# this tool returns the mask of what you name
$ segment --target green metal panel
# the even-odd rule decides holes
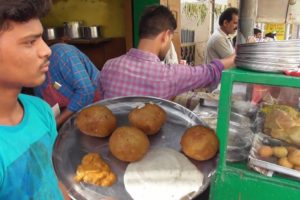
[[[133,41],[134,47],[137,47],[139,39],[138,33],[139,27],[139,20],[142,13],[146,6],[148,6],[154,4],[160,4],[160,0],[133,0]]]
[[[228,74],[228,76],[232,76],[234,82],[239,82],[252,83],[263,84],[279,86],[294,87],[300,87],[300,78],[298,77],[288,76],[281,74],[268,73],[247,71],[246,70],[238,69],[230,69],[232,70],[227,70],[222,73],[224,74]]]
[[[227,140],[228,130],[231,108],[231,95],[234,82],[235,83],[244,83],[270,85],[288,87],[295,87],[300,88],[300,78],[287,76],[280,74],[255,72],[238,69],[230,69],[232,70],[227,70],[222,73],[221,87],[221,91],[219,103],[219,111],[217,128],[217,132],[220,142],[220,158],[216,173],[211,183],[210,200],[264,200],[268,199],[275,200],[296,200],[300,199],[300,181],[295,179],[290,178],[279,175],[271,177],[264,176],[248,168],[246,162],[231,163],[226,162],[227,152]]]
[[[300,200],[300,186],[298,181],[291,181],[291,179],[274,177],[269,177],[258,174],[247,169],[241,169],[234,167],[229,167],[225,169],[227,170],[219,171],[217,175],[212,182],[210,194],[210,199],[227,200]],[[245,163],[242,164],[245,166]]]

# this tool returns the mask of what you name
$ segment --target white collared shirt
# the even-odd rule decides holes
[[[227,57],[232,54],[234,53],[234,48],[231,41],[230,37],[219,28],[211,35],[211,36],[208,41],[205,56],[205,63],[209,63],[214,59],[221,59]]]

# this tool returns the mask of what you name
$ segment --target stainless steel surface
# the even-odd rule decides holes
[[[299,51],[300,49],[300,40],[295,40],[291,43],[290,43],[287,41],[266,42],[249,43],[245,44],[241,44],[237,46],[237,51],[238,55],[243,54],[252,53],[256,53],[259,55],[263,53],[268,53],[273,54],[273,53],[285,55],[285,54],[289,55],[290,54],[300,55]]]
[[[242,47],[259,47],[263,46],[268,47],[266,46],[275,47],[281,47],[292,46],[296,46],[300,47],[300,40],[296,39],[292,39],[290,40],[274,41],[266,42],[252,43],[248,43],[240,44],[237,46]]]
[[[265,142],[265,140],[276,140],[275,144],[276,143],[280,142],[281,144],[280,146],[284,145],[285,143],[278,140],[272,138],[266,135],[260,133],[256,133],[254,138],[252,146],[249,157],[249,164],[253,166],[260,167],[257,169],[262,168],[271,171],[272,171],[288,175],[296,178],[300,178],[300,172],[296,170],[284,167],[277,164],[276,165],[277,160],[275,157],[263,158],[261,158],[258,154],[258,150]],[[273,143],[275,142],[271,142],[269,143]]]
[[[82,38],[82,33],[81,35],[80,27],[82,24],[82,22],[80,21],[72,21],[68,22],[64,22],[65,30],[66,33],[69,38],[73,39],[77,39]]]
[[[292,64],[299,65],[300,63],[300,55],[298,56],[283,56],[277,57],[273,55],[257,55],[251,54],[243,55],[239,54],[236,58],[237,60],[241,60],[241,61],[245,60],[251,62],[267,62],[265,61],[270,60],[273,62],[279,63]]]
[[[265,161],[255,158],[251,157],[249,159],[249,164],[269,170],[280,173],[284,174],[300,179],[300,173],[298,171],[284,167]]]
[[[100,36],[100,26],[84,26],[86,27],[82,27],[82,32],[83,38],[90,39],[95,38],[99,38]]]
[[[103,139],[91,137],[84,135],[75,127],[74,122],[76,115],[73,115],[60,129],[58,138],[55,145],[53,160],[57,175],[66,187],[71,197],[77,200],[98,199],[107,197],[116,200],[130,200],[131,198],[124,188],[123,178],[124,172],[128,164],[118,160],[112,156],[108,149],[108,138]],[[104,100],[94,104],[106,105],[117,116],[118,122],[118,126],[128,124],[128,113],[134,108],[146,102],[153,102],[161,106],[167,113],[167,121],[158,134],[150,137],[151,148],[162,147],[168,147],[180,151],[180,140],[182,135],[187,128],[197,124],[204,124],[200,118],[194,113],[182,106],[173,102],[151,97],[127,97]],[[105,188],[95,186],[83,183],[76,183],[73,179],[76,169],[84,155],[90,152],[95,152],[100,153],[104,160],[110,165],[112,169],[117,175],[118,180],[113,186]],[[217,162],[217,157],[203,162],[191,160],[204,175],[203,185],[195,193],[192,198],[202,193],[208,187],[212,175],[214,174]]]
[[[299,64],[291,63],[293,64],[286,63],[274,62],[271,60],[265,61],[249,60],[242,60],[236,59],[237,62],[242,62],[246,64],[249,64],[247,63],[254,65],[271,67],[286,68],[296,68],[300,65]]]
[[[237,56],[246,57],[244,56],[261,57],[266,57],[264,56],[271,57],[299,57],[299,52],[282,52],[266,51],[261,50],[259,51],[255,51],[241,52],[237,52]]]
[[[54,27],[47,27],[49,28],[45,28],[43,34],[43,38],[46,40],[52,40],[57,39],[57,29]]]
[[[247,69],[256,71],[267,72],[278,73],[282,73],[286,70],[292,70],[297,69],[297,65],[293,66],[288,66],[288,64],[284,65],[280,65],[282,64],[280,63],[276,65],[273,63],[263,63],[255,62],[255,63],[244,61],[236,60],[235,63],[239,69],[240,68]]]
[[[300,65],[300,40],[289,40],[287,41],[263,42],[241,44],[237,46],[237,56],[235,61],[236,65],[240,68],[248,69],[256,71],[269,72],[281,73],[287,70],[292,70],[298,68]]]
[[[260,53],[267,52],[280,54],[295,53],[296,55],[300,55],[299,54],[300,47],[263,47],[263,46],[259,48],[258,47],[254,48],[238,48],[238,52],[241,53],[252,53],[250,52]]]

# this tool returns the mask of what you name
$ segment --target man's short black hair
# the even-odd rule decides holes
[[[266,34],[265,33],[265,37],[273,38],[274,39],[277,34],[276,32],[270,32]]]
[[[231,21],[233,17],[231,16],[236,15],[240,14],[239,13],[239,10],[238,9],[234,7],[229,7],[231,8],[227,8],[221,15],[219,19],[219,24],[221,27],[226,19],[229,23]]]
[[[261,33],[263,32],[259,29],[257,28],[254,28],[253,32],[254,30],[254,35],[259,34],[257,33]]]
[[[141,17],[139,25],[139,37],[142,38],[149,38],[157,36],[160,33],[164,31],[169,30],[174,31],[177,27],[176,19],[175,18],[171,11],[166,7],[162,5],[155,5],[146,8],[142,16]]]
[[[12,21],[22,23],[22,22],[26,22],[32,19],[36,18],[40,18],[46,15],[50,9],[51,7],[52,1],[50,0],[0,0],[0,31],[8,28],[8,24],[7,21]]]

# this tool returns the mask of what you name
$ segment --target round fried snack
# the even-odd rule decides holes
[[[291,168],[293,168],[293,164],[289,162],[287,157],[282,157],[278,160],[278,164],[284,167]]]
[[[288,155],[288,161],[292,164],[298,166],[300,166],[300,150],[296,150],[294,151]]]
[[[300,171],[300,166],[294,166],[293,170],[294,169]]]
[[[77,117],[75,122],[77,127],[81,130],[80,131],[87,135],[91,136],[100,137],[105,137],[111,134],[116,128],[117,124],[117,120],[111,110],[110,110],[105,106],[98,105],[95,105],[88,107],[80,111]]]
[[[117,158],[122,161],[129,162],[131,162],[139,160],[146,154],[149,148],[150,144],[148,137],[139,129],[134,127],[127,126],[123,126],[116,129],[112,134],[109,139],[109,149],[113,155]]]
[[[288,154],[292,153],[293,151],[297,150],[297,148],[292,146],[287,146],[289,147],[286,147],[288,151]]]
[[[273,155],[273,151],[272,147],[268,146],[263,146],[259,148],[258,152],[260,156],[265,158],[270,157]]]
[[[288,155],[288,151],[286,147],[281,146],[277,146],[272,148],[273,150],[273,155],[277,157],[278,158],[282,158],[287,156]]]
[[[213,157],[217,152],[219,148],[219,142],[217,137],[214,131],[206,127],[199,125],[198,125],[187,129],[183,135],[180,142],[182,150],[187,156],[196,160],[202,161],[207,160]]]
[[[159,106],[155,104],[147,103],[142,107],[138,107],[134,109],[130,112],[128,117],[131,124],[131,125],[140,129],[146,134],[149,135],[153,135],[159,132],[160,129],[166,121],[166,116],[167,118],[166,112]]]

